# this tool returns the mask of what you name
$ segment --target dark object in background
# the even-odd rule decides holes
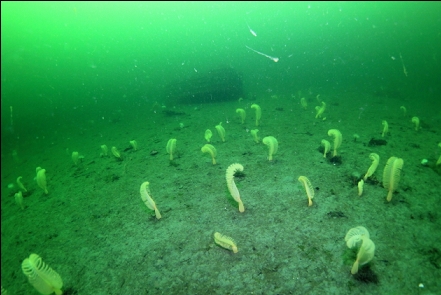
[[[168,103],[180,103],[185,104],[218,102],[232,100],[236,100],[243,95],[243,85],[242,80],[238,73],[233,68],[224,68],[222,69],[213,70],[205,74],[197,73],[194,76],[183,81],[176,82],[166,85],[164,94],[165,98]]]
[[[329,160],[331,164],[333,164],[335,166],[341,165],[342,164],[342,160],[341,156],[335,156],[331,158],[329,159],[331,160]]]
[[[387,141],[382,139],[377,139],[371,138],[370,142],[369,140],[368,146],[379,146],[386,145],[387,143]]]
[[[391,88],[385,87],[381,87],[373,92],[373,93],[376,97],[380,97],[397,98],[401,98],[402,96],[401,92],[399,90]]]
[[[348,218],[343,212],[339,211],[331,211],[327,213],[327,216],[331,218]]]
[[[379,283],[379,279],[376,273],[371,269],[370,265],[366,265],[358,270],[358,271],[354,276],[353,274],[354,279],[360,282],[365,283],[370,283],[377,284]]]

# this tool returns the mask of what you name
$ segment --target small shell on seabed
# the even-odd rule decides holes
[[[154,156],[154,155],[158,154],[158,151],[154,150],[153,149],[150,153],[150,155]]]

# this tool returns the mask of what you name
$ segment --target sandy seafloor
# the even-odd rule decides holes
[[[186,114],[166,116],[161,109],[144,108],[137,112],[116,106],[117,119],[109,121],[96,116],[82,122],[48,125],[44,136],[23,142],[17,147],[19,163],[12,162],[11,150],[2,149],[1,246],[1,284],[11,294],[37,294],[21,271],[21,261],[35,252],[62,277],[64,294],[390,294],[441,294],[441,202],[441,176],[432,168],[420,164],[425,157],[431,166],[440,156],[441,122],[439,111],[421,101],[403,100],[353,92],[323,92],[319,98],[327,103],[326,120],[315,119],[316,94],[308,96],[308,109],[302,110],[298,99],[282,93],[265,93],[252,99],[212,104],[169,106],[165,109]],[[376,246],[375,257],[364,270],[371,281],[350,274],[352,261],[344,240],[347,230],[360,225],[367,227]],[[387,191],[381,186],[383,167],[390,156],[404,158],[400,182],[391,202],[386,202]],[[279,141],[279,149],[272,162],[267,160],[268,147],[253,141],[248,130],[256,128],[251,103],[258,103],[262,109],[259,137],[272,135]],[[234,162],[244,165],[244,177],[235,177],[246,211],[240,214],[237,205],[228,193],[225,181],[225,169]],[[319,152],[321,139],[333,140],[327,135],[328,129],[339,129],[343,135],[343,142],[338,151],[343,163],[335,166]],[[368,155],[373,152],[380,154],[380,163],[373,180],[366,182],[362,197],[357,196],[356,178],[365,174],[371,163]],[[138,189],[143,181],[149,181],[151,193],[162,215],[160,220],[142,203]],[[212,144],[217,148],[217,165],[212,165],[210,157],[199,150],[205,143],[204,132],[208,127],[213,131]],[[21,175],[28,192],[24,194],[25,210],[19,209],[12,196],[18,189],[7,189]],[[234,238],[239,250],[237,255],[214,244],[214,231]],[[313,206],[308,207],[305,192],[297,179],[302,175],[308,177],[316,190]],[[49,194],[45,195],[34,180],[36,166],[46,169]],[[387,146],[367,146],[371,138],[381,139],[382,120],[388,120],[390,132],[385,138]],[[123,162],[112,156],[100,157],[101,144],[117,147],[122,152]],[[176,138],[178,153],[171,166],[165,147],[169,138]],[[221,142],[214,126],[222,121],[226,131],[226,142]],[[71,160],[71,151],[78,151],[85,159],[76,167]],[[242,125],[235,112],[239,106],[247,111],[246,123]],[[410,118],[415,115],[421,118],[422,129],[416,132]],[[138,141],[139,151],[130,150],[129,139]],[[409,110],[406,116],[399,110],[402,104]],[[353,140],[355,132],[360,139]]]

